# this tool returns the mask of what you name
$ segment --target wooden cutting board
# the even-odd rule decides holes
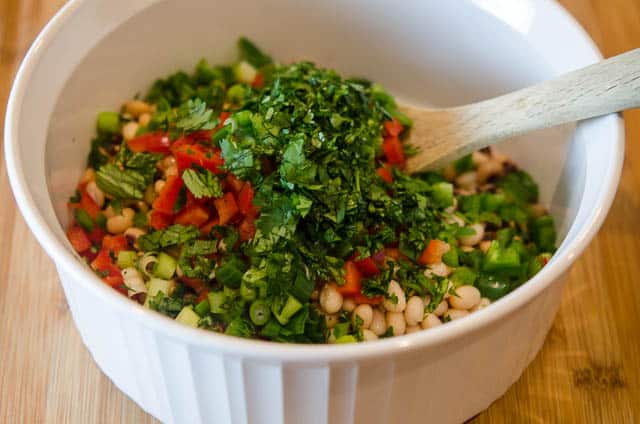
[[[600,233],[573,268],[558,316],[541,352],[517,383],[487,410],[473,420],[478,423],[562,422],[567,423],[623,423],[640,422],[640,290],[635,285],[640,279],[640,110],[624,113],[627,136],[627,154],[620,187],[611,211]],[[3,160],[0,164],[0,244],[3,248],[0,263],[5,278],[0,278],[0,423],[68,422],[73,423],[116,422],[150,423],[155,421],[116,389],[98,369],[83,346],[75,329],[52,263],[37,244],[14,206]],[[3,116],[12,78],[29,45],[47,20],[65,3],[61,0],[0,0],[0,116]],[[640,46],[640,0],[561,0],[588,31],[607,57]]]

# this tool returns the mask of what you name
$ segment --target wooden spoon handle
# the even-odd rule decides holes
[[[640,49],[636,49],[581,69],[577,70],[554,79],[495,98],[464,106],[438,111],[441,115],[440,121],[445,129],[437,138],[450,137],[439,141],[433,136],[428,141],[412,137],[410,142],[421,152],[409,160],[408,167],[410,171],[443,165],[455,158],[514,136],[534,130],[589,118],[640,106]],[[410,115],[419,115],[415,110]]]

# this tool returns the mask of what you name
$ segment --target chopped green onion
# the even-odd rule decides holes
[[[293,296],[289,296],[284,306],[280,312],[274,311],[273,312],[276,318],[281,325],[286,325],[289,321],[293,315],[301,309],[303,305]]]
[[[245,282],[243,280],[240,286],[239,293],[242,298],[247,301],[252,301],[256,299],[257,295],[257,290],[253,287],[251,287]]]
[[[184,307],[176,317],[176,321],[183,323],[192,327],[198,327],[198,323],[201,317],[194,311],[190,305]]]
[[[123,269],[133,267],[136,265],[138,257],[136,251],[123,250],[118,253],[117,260],[117,264],[119,268]]]
[[[246,265],[237,257],[234,256],[216,268],[215,272],[216,280],[226,287],[236,289],[240,287],[243,273],[246,269]]]
[[[358,342],[357,338],[355,336],[351,335],[344,335],[336,339],[336,343],[341,344],[350,343],[354,343]]]
[[[117,134],[120,130],[120,118],[118,113],[114,112],[99,112],[97,119],[97,130],[99,133],[110,134]]]
[[[176,270],[177,262],[174,258],[167,254],[162,251],[157,257],[157,261],[154,265],[153,272],[156,277],[168,280],[172,278]]]
[[[225,305],[227,299],[223,291],[217,291],[213,292],[209,292],[208,297],[210,312],[216,314],[222,314],[228,311]]]
[[[93,231],[93,221],[88,213],[84,209],[78,208],[75,213],[75,218],[77,222],[85,231],[89,232]]]
[[[210,305],[208,300],[204,299],[199,303],[195,306],[194,311],[201,317],[203,317],[207,315],[210,311]]]
[[[250,318],[252,322],[256,325],[262,326],[268,322],[271,315],[271,312],[267,303],[263,300],[256,300],[251,303],[249,311]]]

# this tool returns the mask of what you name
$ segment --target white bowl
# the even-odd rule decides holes
[[[11,94],[6,121],[6,160],[15,198],[28,224],[57,267],[72,313],[83,340],[98,365],[118,387],[149,413],[166,422],[303,423],[460,422],[485,409],[515,381],[540,349],[558,307],[565,273],[599,228],[614,196],[623,159],[623,129],[618,114],[537,133],[506,144],[504,148],[540,182],[543,202],[549,205],[558,223],[562,244],[548,265],[529,282],[491,306],[468,317],[431,330],[366,344],[331,346],[286,345],[235,338],[184,326],[131,302],[104,284],[75,257],[63,231],[68,219],[65,205],[83,168],[97,111],[116,108],[126,99],[147,88],[153,79],[181,68],[190,69],[202,55],[214,64],[234,59],[236,37],[247,35],[281,61],[309,58],[347,74],[363,75],[384,84],[391,92],[408,101],[445,105],[461,104],[506,92],[600,60],[600,55],[586,34],[564,10],[550,0],[506,2],[486,0],[446,2],[364,0],[308,2],[281,0],[267,2],[188,0],[75,0],[64,7],[37,38],[20,69]]]

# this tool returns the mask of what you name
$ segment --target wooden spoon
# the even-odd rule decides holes
[[[631,51],[561,76],[557,78],[495,98],[463,106],[441,109],[428,109],[405,106],[401,108],[414,122],[407,143],[417,149],[418,153],[407,161],[407,172],[413,172],[439,168],[464,155],[479,149],[527,132],[632,108],[640,107],[640,48]]]

